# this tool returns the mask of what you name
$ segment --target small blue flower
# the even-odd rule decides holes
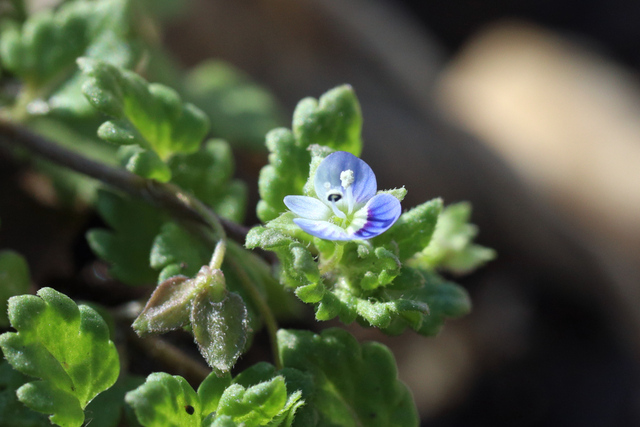
[[[375,175],[369,166],[363,161],[350,153],[341,151],[332,153],[321,162],[317,169],[314,181],[316,197],[300,196],[285,196],[284,204],[295,214],[300,217],[293,220],[303,231],[319,238],[336,241],[346,241],[372,238],[382,233],[391,227],[401,214],[400,200],[389,194],[377,194],[377,185]]]

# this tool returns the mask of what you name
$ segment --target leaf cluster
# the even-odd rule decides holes
[[[309,99],[301,101],[294,114],[292,130],[278,129],[267,135],[267,145],[270,151],[269,163],[261,172],[259,184],[261,199],[258,206],[258,215],[267,225],[253,228],[247,237],[246,246],[275,252],[280,260],[279,275],[281,284],[293,290],[303,302],[315,305],[317,320],[328,320],[337,316],[345,323],[356,321],[380,328],[389,333],[401,333],[407,326],[426,336],[436,334],[445,318],[465,315],[470,309],[469,299],[463,288],[441,279],[434,269],[449,266],[446,261],[463,257],[473,235],[467,234],[466,247],[451,247],[445,256],[442,249],[426,249],[437,245],[431,242],[443,210],[442,200],[435,199],[406,211],[388,231],[369,241],[334,243],[308,235],[293,223],[294,215],[286,210],[282,199],[288,194],[314,195],[313,185],[315,171],[321,160],[335,149],[359,154],[361,150],[360,128],[362,122],[357,98],[349,86],[334,88],[317,101]],[[445,223],[441,228],[439,241],[448,241],[452,233],[446,224],[455,208],[448,208],[444,213]],[[406,190],[402,188],[387,191],[401,201],[404,197]],[[467,218],[454,229],[468,230]],[[424,261],[428,255],[433,262],[427,266]]]

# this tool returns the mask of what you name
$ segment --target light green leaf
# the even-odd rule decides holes
[[[43,379],[23,385],[18,391],[18,398],[32,409],[51,414],[51,421],[62,426],[80,426],[84,419],[83,409],[99,393],[112,386],[118,377],[119,368],[118,355],[114,344],[109,339],[109,332],[106,323],[93,309],[82,305],[78,307],[71,299],[50,288],[43,288],[38,292],[38,296],[26,295],[9,299],[9,315],[12,326],[19,332],[2,334],[0,344],[6,358],[13,367],[24,374]]]
[[[198,388],[197,393],[200,399],[202,408],[202,415],[205,417],[217,410],[220,399],[225,389],[231,385],[231,377],[229,373],[226,373],[219,377],[216,373],[212,372],[200,385]]]
[[[471,204],[462,202],[447,206],[442,213],[435,230],[431,243],[422,252],[417,255],[415,260],[411,260],[411,264],[427,269],[439,268],[459,274],[465,274],[494,259],[496,255],[494,250],[472,243],[478,232],[476,225],[469,223],[471,212]]]
[[[98,60],[87,58],[80,58],[77,62],[87,79],[83,86],[83,92],[91,104],[100,111],[115,118],[100,129],[99,136],[113,143],[124,145],[138,144],[145,149],[152,150],[164,161],[178,153],[196,153],[209,129],[208,120],[204,113],[191,104],[183,102],[174,90],[163,85],[148,83],[137,74]]]
[[[97,209],[105,221],[114,230],[92,229],[87,234],[87,240],[93,251],[101,258],[111,263],[110,273],[116,278],[130,285],[148,285],[157,281],[157,273],[149,265],[149,255],[154,240],[160,229],[163,219],[160,213],[142,201],[133,200],[117,194],[102,190],[98,192]]]
[[[313,144],[325,146],[337,151],[346,151],[360,157],[362,149],[361,133],[362,121],[360,106],[352,86],[344,85],[335,88],[322,95],[318,100],[311,98],[305,98],[298,103],[293,116],[293,132],[299,145],[307,147]]]
[[[6,250],[0,252],[0,326],[5,327],[9,325],[9,319],[7,313],[7,301],[14,296],[29,292],[30,280],[29,270],[25,259],[20,255],[13,251]]]
[[[230,416],[234,421],[248,427],[264,425],[280,413],[287,403],[287,392],[284,377],[280,376],[276,376],[272,380],[255,385],[251,387],[247,388],[239,384],[233,384],[225,390],[220,400],[217,410],[217,414]]]
[[[192,102],[205,111],[211,119],[211,133],[217,137],[226,139],[237,145],[255,149],[263,149],[264,139],[266,133],[282,124],[281,108],[275,99],[269,92],[252,81],[249,76],[226,62],[210,60],[199,65],[186,76],[184,85],[187,96]]]
[[[319,417],[318,425],[345,426],[419,426],[418,415],[410,392],[404,384],[398,380],[394,358],[388,348],[378,343],[366,343],[361,345],[346,331],[339,329],[328,329],[317,335],[309,331],[279,330],[278,335],[279,350],[284,366],[311,373],[316,391],[305,404],[315,407]]]
[[[403,213],[393,226],[389,230],[372,240],[376,245],[387,244],[392,241],[397,244],[399,251],[399,259],[404,262],[428,246],[434,232],[440,214],[442,210],[442,199],[435,199],[413,208],[407,212]]]
[[[89,1],[80,0],[66,3],[54,12],[49,10],[30,16],[22,26],[14,25],[6,27],[0,36],[0,56],[5,67],[23,79],[27,85],[28,97],[33,98],[40,97],[48,100],[48,108],[63,113],[85,115],[91,113],[91,108],[81,94],[80,88],[83,79],[74,66],[77,57],[83,56],[104,58],[115,65],[126,67],[132,66],[140,50],[139,43],[131,31],[129,4],[128,0],[111,0]]]
[[[132,406],[139,422],[146,427],[200,427],[202,419],[200,400],[198,396],[184,378],[163,373],[154,373],[149,376],[144,384],[136,389],[127,393],[125,399],[128,404]]]

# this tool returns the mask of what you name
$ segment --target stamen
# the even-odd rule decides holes
[[[341,172],[340,176],[341,184],[344,189],[348,189],[353,183],[355,179],[353,170],[346,170]]]

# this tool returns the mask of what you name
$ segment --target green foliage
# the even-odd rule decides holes
[[[261,170],[259,181],[260,200],[257,210],[258,217],[264,222],[273,220],[286,210],[283,202],[284,196],[303,193],[303,188],[309,176],[310,153],[308,149],[312,145],[323,145],[335,150],[349,151],[356,155],[360,155],[361,147],[360,136],[362,121],[359,104],[352,87],[344,85],[336,88],[326,93],[317,100],[307,97],[299,103],[294,113],[292,130],[281,128],[268,132],[266,139],[266,145],[270,152],[268,165]]]
[[[121,376],[113,386],[104,392],[100,394],[93,400],[89,404],[85,410],[86,426],[97,427],[115,427],[122,426],[123,419],[125,416],[125,397],[126,393],[138,387],[144,382],[143,378],[135,376]],[[132,424],[123,424],[127,426]]]
[[[394,358],[388,348],[376,342],[360,344],[347,332],[340,329],[328,329],[317,335],[309,331],[299,331],[279,330],[278,335],[280,354],[285,367],[297,369],[311,374],[314,384],[314,392],[306,404],[316,409],[319,419],[317,425],[348,426],[361,425],[372,426],[418,426],[418,417],[411,394],[404,384],[398,380]]]
[[[309,99],[301,101],[294,114],[293,131],[278,129],[267,135],[267,144],[271,152],[270,163],[262,170],[259,183],[262,200],[258,206],[258,216],[268,223],[250,230],[245,243],[247,248],[259,248],[275,252],[280,262],[278,273],[280,282],[295,293],[305,303],[314,304],[317,320],[329,320],[338,316],[343,323],[358,321],[364,325],[375,326],[393,335],[409,327],[425,335],[436,334],[445,319],[466,314],[471,306],[466,292],[457,285],[440,279],[425,262],[428,251],[442,211],[442,200],[434,199],[404,213],[388,231],[368,241],[344,242],[328,242],[303,232],[293,221],[295,215],[287,210],[283,202],[284,196],[299,194],[314,196],[313,185],[316,171],[323,158],[336,149],[359,154],[362,149],[359,134],[361,123],[358,104],[351,88],[343,86],[335,89],[322,96],[319,102]],[[401,201],[407,193],[405,187],[381,192],[390,194]]]
[[[279,126],[282,122],[281,118],[280,107],[271,93],[259,86],[240,70],[223,61],[209,60],[199,65],[185,76],[185,89],[186,97],[208,114],[211,120],[212,133],[218,137],[231,141],[232,143],[255,149],[263,149],[264,137],[267,132]]]
[[[110,0],[88,1],[80,0],[66,3],[54,12],[48,10],[29,17],[23,25],[14,24],[6,26],[0,35],[0,55],[4,67],[23,79],[28,88],[28,98],[45,97],[48,102],[47,108],[66,113],[85,115],[92,111],[82,97],[80,90],[82,78],[75,68],[76,57],[83,56],[102,58],[117,66],[128,67],[132,66],[140,50],[139,43],[130,28],[130,8],[128,0]]]
[[[164,162],[177,153],[196,153],[209,129],[209,122],[204,113],[191,104],[183,102],[175,90],[160,84],[148,83],[139,75],[96,59],[80,58],[77,62],[87,79],[82,88],[83,92],[91,104],[97,109],[114,118],[100,126],[97,133],[101,139],[120,145],[138,145],[147,154],[135,153],[136,157],[128,158],[126,165],[129,170],[140,175],[166,181],[170,180],[170,174]]]
[[[157,274],[149,265],[149,254],[154,240],[160,229],[163,217],[159,212],[143,202],[126,198],[117,194],[103,190],[98,192],[97,208],[103,218],[113,230],[96,229],[90,230],[87,234],[87,239],[93,251],[102,258],[111,263],[110,273],[115,277],[130,285],[147,285],[156,281]]]
[[[13,369],[7,361],[2,361],[0,364],[0,419],[4,427],[42,427],[50,424],[46,416],[37,412],[31,410],[18,401],[16,391],[24,384],[29,381],[28,377]]]
[[[266,376],[254,383],[246,383],[248,375],[243,374],[232,381],[228,374],[218,378],[213,372],[203,382],[196,393],[183,378],[162,373],[151,374],[145,383],[137,389],[127,394],[126,401],[133,407],[139,422],[145,427],[186,426],[240,426],[245,427],[270,426],[291,426],[295,410],[302,404],[300,391],[289,392],[283,376],[273,376],[274,369],[271,367]],[[250,376],[255,369],[250,368],[246,373]],[[259,364],[258,370],[262,369],[265,364]]]
[[[471,212],[471,204],[462,202],[450,205],[443,211],[435,231],[431,244],[418,254],[415,260],[412,260],[412,265],[419,266],[426,269],[440,268],[458,274],[464,274],[476,269],[485,263],[494,259],[496,255],[494,250],[472,243],[478,232],[476,225],[469,223]]]
[[[80,426],[84,419],[83,410],[95,396],[113,385],[118,377],[119,367],[118,355],[115,346],[109,339],[108,327],[102,318],[92,309],[84,305],[78,306],[66,296],[50,288],[43,288],[38,292],[38,296],[26,295],[10,298],[9,303],[9,318],[17,333],[6,333],[0,336],[0,345],[8,362],[21,373],[42,379],[22,385],[17,392],[18,399],[33,410],[49,414],[51,422],[63,426]]]
[[[9,320],[7,312],[7,302],[11,297],[22,294],[27,293],[30,285],[30,278],[28,266],[25,259],[17,253],[9,250],[0,251],[0,326],[5,327],[9,325]]]
[[[237,222],[242,222],[245,214],[247,191],[246,185],[241,181],[232,179],[234,171],[234,162],[233,155],[229,146],[224,140],[208,140],[198,153],[183,155],[176,155],[170,159],[169,164],[173,178],[173,182],[185,190],[190,192],[200,200],[214,209],[217,214]]]

